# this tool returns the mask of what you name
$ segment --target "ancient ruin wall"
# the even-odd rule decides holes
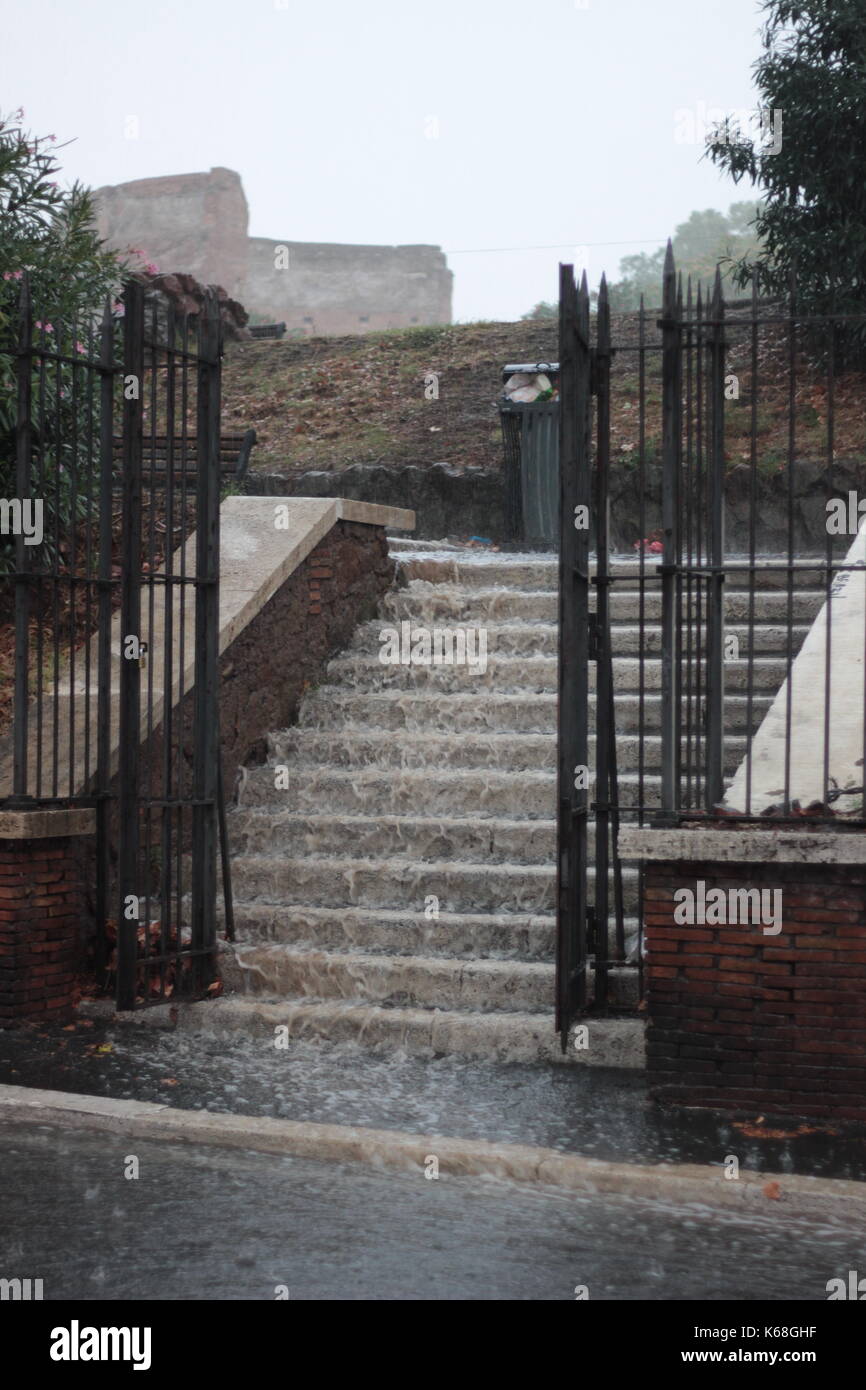
[[[382,246],[305,243],[250,237],[247,281],[243,301],[250,315],[268,316],[306,334],[362,333],[382,329],[451,322],[452,275],[440,248],[428,245]]]
[[[377,246],[291,242],[247,237],[248,209],[239,174],[221,167],[208,172],[140,180],[96,190],[100,234],[110,245],[121,250],[136,246],[165,273],[189,273],[202,282],[219,284],[258,321],[286,321],[289,330],[309,334],[361,333],[382,329],[451,322],[452,274],[440,249],[429,245]]]
[[[96,190],[99,234],[112,246],[124,251],[127,247],[139,248],[164,272],[184,272],[203,282],[221,284],[230,297],[243,303],[246,274],[248,209],[239,174],[226,168],[214,168],[208,172],[140,180]]]

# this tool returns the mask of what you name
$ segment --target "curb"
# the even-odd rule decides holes
[[[336,1162],[360,1162],[379,1168],[424,1169],[426,1158],[435,1154],[441,1174],[495,1178],[551,1187],[580,1194],[616,1194],[678,1203],[699,1203],[769,1215],[780,1207],[806,1214],[820,1205],[820,1214],[863,1221],[866,1211],[866,1185],[848,1180],[742,1172],[738,1181],[724,1179],[722,1167],[672,1164],[645,1165],[603,1161],[536,1146],[508,1144],[386,1130],[177,1109],[166,1105],[0,1085],[0,1120],[23,1125],[59,1125],[69,1129],[144,1139],[191,1143]]]

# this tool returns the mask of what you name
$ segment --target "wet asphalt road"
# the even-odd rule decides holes
[[[583,1197],[486,1179],[425,1178],[423,1171],[381,1171],[275,1156],[72,1133],[44,1127],[14,1131],[0,1126],[0,1275],[44,1280],[44,1299],[274,1300],[284,1288],[292,1300],[574,1300],[576,1286],[586,1286],[590,1300],[826,1300],[826,1281],[863,1265],[864,1234],[837,1225],[803,1220],[780,1210],[748,1217],[627,1197]]]

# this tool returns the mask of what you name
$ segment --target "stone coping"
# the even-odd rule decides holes
[[[71,837],[93,835],[96,830],[96,811],[91,808],[40,808],[30,810],[0,810],[0,840],[15,840]]]
[[[721,829],[709,828],[694,829],[625,827],[619,833],[619,851],[621,858],[670,862],[676,861],[726,863],[808,863],[814,865],[866,865],[866,832],[767,830],[760,828]]]

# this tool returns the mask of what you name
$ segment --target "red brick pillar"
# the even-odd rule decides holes
[[[92,821],[92,812],[62,810],[20,813],[0,812],[0,1028],[10,1028],[27,1021],[57,1022],[67,1020],[74,1014],[78,973],[82,963],[82,945],[88,926],[88,897],[85,881],[85,856],[79,831]],[[30,834],[12,834],[14,830],[31,830]],[[75,831],[72,835],[62,833],[65,828]]]
[[[804,840],[801,862],[748,863],[720,862],[711,858],[714,836],[706,834],[707,857],[704,861],[650,862],[645,865],[644,898],[648,996],[647,1064],[652,1093],[666,1101],[749,1114],[762,1111],[866,1122],[866,867],[861,863],[809,863],[816,850]],[[780,890],[782,907],[779,929],[771,934],[749,921],[683,921],[678,890],[694,892],[699,881],[710,890]],[[863,854],[863,841],[844,840],[844,847]]]

